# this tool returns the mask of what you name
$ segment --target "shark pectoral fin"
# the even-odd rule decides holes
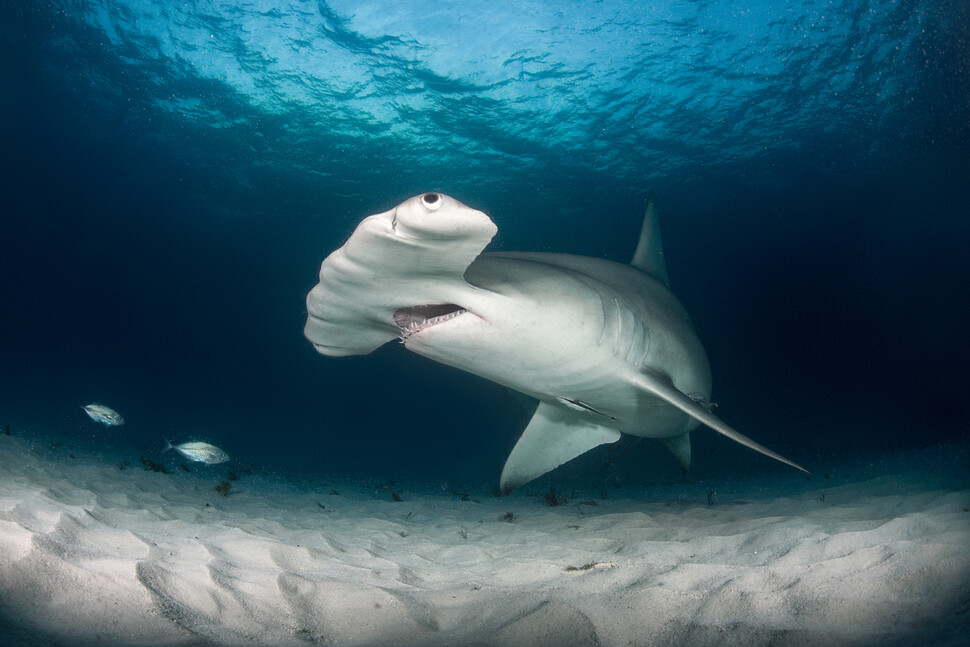
[[[682,468],[684,474],[689,470],[691,462],[691,454],[690,433],[685,433],[677,436],[660,440],[672,453]]]
[[[507,494],[517,487],[534,479],[597,446],[617,441],[621,435],[619,431],[590,422],[564,409],[546,402],[541,402],[527,427],[513,449],[503,469],[500,482],[502,493]]]
[[[719,433],[747,447],[806,473],[811,474],[808,470],[765,447],[733,429],[712,413],[704,406],[682,392],[675,387],[667,376],[658,372],[646,370],[635,375],[634,380],[640,387],[650,392]]]

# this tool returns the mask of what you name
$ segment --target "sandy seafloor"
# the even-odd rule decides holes
[[[819,475],[717,482],[689,481],[611,492],[559,492],[561,505],[549,506],[540,490],[528,486],[508,497],[452,490],[445,484],[382,483],[243,472],[224,498],[214,488],[233,468],[217,466],[161,473],[143,469],[139,457],[93,453],[15,435],[0,435],[0,632],[9,645],[436,645],[957,645],[970,643],[970,444],[936,446],[914,454],[886,455]]]

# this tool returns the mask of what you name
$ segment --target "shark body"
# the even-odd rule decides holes
[[[547,253],[482,253],[497,229],[488,216],[440,193],[426,193],[362,221],[346,244],[322,262],[319,284],[308,294],[306,336],[322,354],[333,356],[365,354],[398,337],[409,350],[512,388],[541,402],[505,464],[500,488],[506,493],[598,445],[617,441],[623,433],[662,440],[686,471],[690,463],[689,432],[702,424],[757,451],[804,471],[800,466],[747,438],[714,416],[710,405],[711,375],[708,359],[686,312],[670,291],[653,201],[649,200],[637,250],[630,265],[574,255]]]

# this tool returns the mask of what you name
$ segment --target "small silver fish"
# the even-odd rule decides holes
[[[116,426],[125,424],[124,418],[117,412],[109,407],[99,404],[94,403],[81,407],[91,419],[109,426]]]
[[[173,449],[192,461],[201,462],[209,465],[222,463],[231,459],[222,449],[208,443],[196,441],[188,442],[178,445],[173,445],[166,439],[166,448],[162,451],[168,451]]]

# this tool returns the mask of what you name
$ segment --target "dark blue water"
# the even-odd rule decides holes
[[[673,290],[686,305],[711,358],[719,415],[735,428],[818,472],[841,460],[965,438],[970,319],[970,9],[962,0],[810,2],[577,2],[558,7],[542,2],[82,2],[4,2],[0,30],[0,417],[16,433],[45,434],[144,456],[161,448],[161,437],[209,439],[245,463],[271,468],[493,484],[529,413],[504,388],[425,360],[392,343],[366,358],[327,359],[302,338],[306,294],[325,255],[343,243],[359,220],[427,190],[441,191],[490,214],[500,229],[491,249],[559,251],[628,261],[634,249],[645,197],[655,190]],[[558,478],[672,479],[680,470],[659,446],[644,441],[618,457],[603,450],[560,472]],[[787,469],[701,429],[694,434],[694,476],[783,471]],[[97,427],[78,408],[92,400],[115,406],[129,421],[121,430]]]

